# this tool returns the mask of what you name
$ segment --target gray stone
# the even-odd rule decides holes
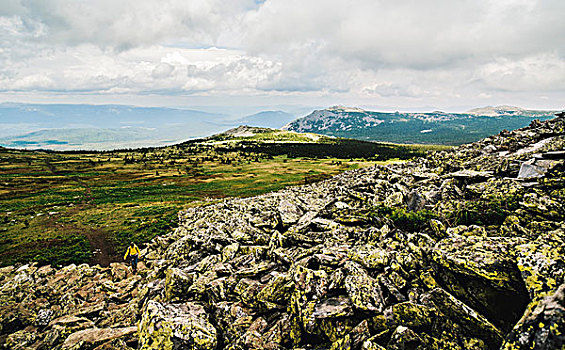
[[[523,163],[520,168],[520,170],[518,176],[519,179],[526,179],[543,177],[547,169],[543,167],[535,165],[536,164]]]
[[[217,333],[215,327],[209,322],[208,317],[202,305],[191,302],[179,304],[161,304],[155,301],[150,300],[145,307],[139,326],[139,337],[141,349],[160,349],[164,348],[173,349],[182,349],[211,350],[216,348],[217,342]]]

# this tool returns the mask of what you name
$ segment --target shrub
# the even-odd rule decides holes
[[[428,210],[410,211],[402,208],[383,206],[379,206],[372,209],[369,214],[370,217],[385,217],[391,219],[396,227],[405,231],[414,232],[421,231],[429,227],[429,219],[435,219],[439,217],[436,214]]]

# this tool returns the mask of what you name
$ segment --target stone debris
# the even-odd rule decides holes
[[[527,128],[501,134],[447,151],[437,152],[411,162],[353,170],[324,181],[251,198],[228,200],[179,213],[180,226],[168,235],[155,238],[144,250],[144,262],[139,275],[132,275],[124,265],[116,264],[109,267],[71,265],[58,269],[34,264],[0,268],[0,349],[273,349],[562,349],[565,343],[565,176],[564,171],[565,117],[545,122],[534,122]]]

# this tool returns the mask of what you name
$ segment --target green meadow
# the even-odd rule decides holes
[[[105,264],[120,260],[129,242],[133,241],[141,245],[158,235],[176,228],[178,211],[190,207],[209,205],[223,198],[253,196],[287,187],[321,180],[347,170],[410,157],[424,153],[434,147],[418,146],[414,147],[387,145],[386,160],[375,151],[372,157],[345,158],[338,151],[339,157],[312,154],[308,157],[284,154],[284,147],[273,153],[272,145],[262,151],[260,142],[255,140],[251,152],[236,141],[232,145],[190,142],[174,146],[133,150],[94,152],[62,152],[26,151],[0,148],[0,266],[30,261],[55,265],[87,262]],[[295,138],[287,135],[261,136],[261,141],[274,138],[287,140]],[[292,149],[300,149],[297,142]]]

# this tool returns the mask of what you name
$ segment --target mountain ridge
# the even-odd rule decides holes
[[[534,119],[546,120],[552,118],[557,111],[536,111],[506,106],[478,108],[465,113],[449,113],[440,111],[419,113],[383,112],[368,111],[354,107],[333,106],[327,109],[317,110],[306,116],[295,120],[285,125],[282,129],[300,132],[311,132],[334,136],[375,141],[406,143],[433,143],[455,145],[477,141],[482,138],[505,129],[511,130],[526,126]]]

